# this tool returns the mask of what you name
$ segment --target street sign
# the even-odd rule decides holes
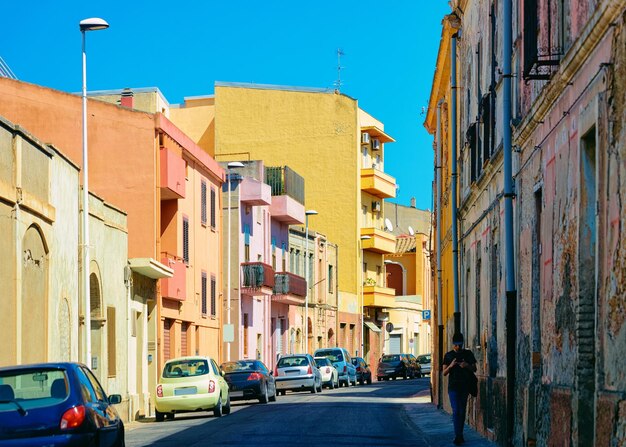
[[[389,333],[393,331],[394,327],[392,323],[390,322],[388,322],[385,327],[386,327],[387,332],[389,332]]]
[[[430,320],[431,318],[431,310],[423,310],[422,313],[422,319],[425,320]]]

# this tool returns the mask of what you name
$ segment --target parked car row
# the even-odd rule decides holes
[[[379,361],[377,369],[377,375],[378,381],[393,379],[394,380],[400,377],[406,379],[420,377],[423,375],[421,368],[421,364],[413,354],[391,354],[389,355],[383,355]]]

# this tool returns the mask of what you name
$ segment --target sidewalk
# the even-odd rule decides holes
[[[404,409],[412,424],[417,427],[419,437],[423,439],[428,446],[435,447],[453,446],[454,432],[452,422],[451,415],[439,409],[430,402],[430,398],[429,389],[419,393],[413,397],[414,403],[404,405]],[[473,447],[495,447],[498,445],[493,442],[488,440],[474,430],[469,425],[465,425],[464,434],[465,442],[462,446]]]

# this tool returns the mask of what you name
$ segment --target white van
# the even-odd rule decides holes
[[[329,359],[338,372],[338,379],[340,385],[350,386],[350,384],[356,386],[357,382],[355,366],[352,364],[350,355],[346,349],[336,347],[338,348],[324,348],[316,350],[313,357],[325,357]]]

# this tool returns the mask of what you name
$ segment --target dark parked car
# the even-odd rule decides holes
[[[66,362],[68,363],[48,363],[24,365],[0,368],[0,446],[38,446],[51,445],[60,446],[73,445],[124,446],[124,425],[113,404],[122,402],[119,394],[107,395],[93,373],[83,364]]]
[[[272,373],[261,361],[255,360],[241,360],[237,361],[223,363],[220,367],[224,372],[224,378],[228,384],[230,393],[230,400],[237,400],[258,399],[261,403],[265,403],[276,400],[276,391],[275,380]]]
[[[421,369],[421,365],[416,357],[412,354],[403,354],[406,356],[409,363],[409,377],[412,378],[418,378],[422,376]]]
[[[356,373],[357,381],[362,385],[366,384],[364,383],[371,384],[372,382],[371,371],[368,364],[364,360],[363,358],[359,357],[352,357],[351,360],[356,369]]]
[[[392,354],[390,355],[383,355],[379,362],[377,370],[377,377],[379,381],[392,379],[394,380],[398,377],[402,377],[405,379],[409,378],[413,373],[408,357],[404,354]]]

